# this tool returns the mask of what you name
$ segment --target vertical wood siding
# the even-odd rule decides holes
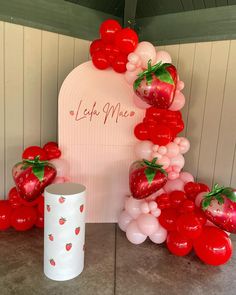
[[[57,139],[57,98],[60,87],[64,79],[73,68],[89,59],[89,41],[79,39],[39,30],[8,23],[0,22],[0,199],[4,198],[12,185],[11,168],[20,158],[23,148],[29,145],[36,145],[43,144],[48,141]],[[182,112],[185,122],[185,129],[182,134],[187,136],[191,143],[191,149],[185,156],[186,161],[185,170],[189,171],[201,181],[205,181],[210,185],[216,181],[226,185],[236,186],[236,135],[235,131],[236,121],[235,111],[236,107],[236,85],[235,81],[236,73],[236,40],[231,41],[222,41],[163,46],[156,48],[160,50],[167,50],[171,55],[174,63],[178,68],[180,77],[185,83],[184,93],[186,97],[186,104]]]

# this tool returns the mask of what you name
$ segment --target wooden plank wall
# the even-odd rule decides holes
[[[11,171],[12,165],[18,161],[24,147],[36,144],[43,144],[48,141],[57,139],[57,97],[61,84],[68,73],[76,66],[89,59],[89,41],[79,39],[8,23],[0,22],[0,198],[4,198],[7,192],[12,185]],[[191,150],[185,155],[186,163],[185,168],[196,176],[198,180],[205,181],[210,185],[215,182],[219,182],[223,184],[236,186],[236,163],[235,134],[236,118],[235,114],[236,104],[236,85],[235,81],[236,71],[236,40],[226,41],[209,42],[162,46],[156,48],[160,50],[167,50],[172,56],[174,64],[178,67],[181,79],[185,82],[186,105],[182,111],[186,126],[183,135],[187,136],[191,142]]]

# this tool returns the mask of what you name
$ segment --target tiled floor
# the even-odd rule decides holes
[[[165,246],[159,246],[147,241],[143,245],[135,246],[129,243],[124,234],[113,224],[87,224],[86,229],[86,255],[85,268],[82,274],[74,280],[63,282],[57,282],[47,279],[43,273],[43,231],[36,229],[23,233],[12,231],[0,232],[0,295],[45,295],[108,295],[112,294],[123,295],[163,295],[180,295],[196,295],[200,294],[215,295],[221,294],[230,295],[236,293],[236,253],[227,265],[219,267],[213,267],[202,264],[193,253],[186,257],[181,258],[170,255]],[[233,237],[234,242],[236,246],[236,238]]]

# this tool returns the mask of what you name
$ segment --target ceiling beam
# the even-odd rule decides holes
[[[134,28],[135,22],[136,11],[137,5],[137,0],[125,0],[124,17],[124,27],[129,27]]]

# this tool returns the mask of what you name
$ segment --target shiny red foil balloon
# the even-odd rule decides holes
[[[35,208],[33,207],[28,207],[22,206],[13,210],[11,217],[11,225],[18,231],[25,231],[33,227],[37,219],[37,212]]]
[[[109,19],[103,22],[102,23],[100,27],[100,36],[102,40],[106,43],[113,43],[117,32],[121,30],[121,26],[118,21],[111,19]]]
[[[180,233],[175,231],[173,231],[168,234],[166,244],[167,242],[167,247],[171,253],[177,256],[184,256],[188,254],[192,249],[192,244],[191,240],[187,238]]]
[[[10,201],[4,200],[0,200],[0,231],[8,229],[11,225],[11,218],[12,208],[9,202]]]
[[[216,266],[224,264],[231,258],[233,249],[231,241],[228,235],[222,230],[216,227],[206,226],[203,229],[202,233],[194,242],[194,249],[197,255],[204,263]]]

